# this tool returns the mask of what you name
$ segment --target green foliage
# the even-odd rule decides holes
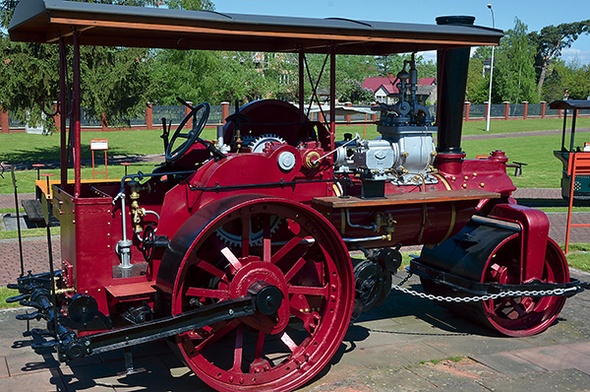
[[[529,42],[527,36],[527,26],[516,17],[515,27],[507,31],[505,36],[502,40],[498,51],[497,64],[494,70],[494,88],[496,95],[500,97],[502,101],[507,101],[513,103],[520,103],[524,101],[528,101],[534,103],[538,102],[535,92],[535,71],[533,62],[534,54],[534,48]],[[493,104],[500,101],[492,99]]]
[[[543,90],[543,85],[547,76],[547,72],[552,60],[559,57],[564,49],[569,48],[581,34],[588,34],[590,31],[590,20],[582,20],[584,21],[569,23],[564,23],[557,26],[550,25],[542,28],[540,32],[533,32],[529,34],[529,41],[536,47],[535,66],[538,71],[537,93],[540,97]]]
[[[82,106],[86,108],[89,115],[102,120],[103,113],[111,124],[125,124],[127,120],[144,111],[147,100],[146,91],[148,86],[150,73],[150,61],[147,49],[137,48],[103,47],[82,47],[81,52],[81,70]]]
[[[194,10],[214,10],[214,5],[212,1],[208,0],[167,0],[166,3],[169,8],[177,9]]]
[[[150,62],[147,49],[141,49],[94,47],[83,47],[81,51],[82,89],[82,104],[95,119],[102,119],[104,114],[113,124],[124,123],[126,118],[132,117],[144,110],[146,102],[145,92],[147,88]],[[57,45],[46,45],[11,42],[6,36],[2,36],[2,61],[0,65],[0,80],[4,88],[0,92],[0,104],[18,119],[36,123],[41,119],[41,108],[52,113],[51,103],[58,98],[59,56]],[[0,2],[0,10],[5,28],[17,2],[5,0]],[[143,5],[154,3],[147,0],[119,0],[101,2],[106,3],[130,5]],[[71,69],[67,79],[72,80]]]
[[[211,72],[207,81],[210,87],[208,95],[210,102],[233,101],[249,102],[253,100],[264,98],[270,98],[269,89],[272,85],[270,81],[265,77],[263,70],[266,59],[265,54],[261,54],[249,52],[222,52],[221,55],[214,57],[213,68],[216,72]]]
[[[362,88],[362,82],[368,77],[375,75],[376,65],[372,56],[336,56],[337,75],[336,76],[336,86],[337,98],[340,102],[369,103],[374,100],[373,92]]]
[[[370,90],[363,88],[361,82],[352,78],[341,81],[337,90],[338,98],[339,102],[350,102],[354,104],[366,104],[370,103],[374,101],[374,93]]]
[[[16,118],[38,122],[41,117],[41,104],[49,110],[49,104],[57,97],[58,75],[55,69],[58,69],[57,50],[56,46],[34,44],[14,43],[9,40],[7,36],[2,36],[0,40],[1,46],[0,79],[3,87],[0,91],[0,103],[4,109],[9,110]]]
[[[558,59],[551,64],[548,68],[546,81],[543,86],[543,98],[549,102],[558,99],[563,99],[564,95],[564,91],[568,90],[570,99],[586,99],[590,94],[590,65],[581,66],[575,61],[566,64],[563,60]]]
[[[466,100],[476,104],[482,104],[488,100],[489,88],[489,72],[485,77],[482,73],[483,67],[484,66],[483,61],[480,57],[473,56],[475,57],[470,58],[466,91]]]
[[[178,103],[175,97],[180,97],[188,101],[199,102],[206,100],[208,92],[206,91],[207,85],[213,85],[210,81],[211,76],[208,71],[216,65],[215,53],[204,51],[159,50],[155,52],[150,78],[151,80],[148,96],[149,100],[161,105],[174,105]]]

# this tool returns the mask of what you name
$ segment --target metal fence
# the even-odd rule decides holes
[[[491,119],[513,119],[534,118],[557,117],[561,115],[560,111],[551,109],[547,103],[533,104],[524,103],[516,104],[504,103],[500,104],[492,104],[490,110]],[[152,128],[161,128],[162,118],[166,118],[166,123],[179,124],[186,114],[186,109],[183,105],[167,106],[152,105],[151,110]],[[465,103],[464,120],[480,120],[487,118],[487,104],[473,104]],[[146,127],[147,121],[147,113],[132,118],[116,121],[109,121],[114,128],[137,127]],[[352,112],[346,115],[337,115],[335,120],[339,123],[345,122],[360,123],[374,121],[376,116],[364,113]],[[207,125],[212,126],[223,124],[223,105],[212,105]],[[81,116],[81,126],[85,128],[101,128],[101,123],[95,116],[91,116],[87,110],[82,109]],[[16,119],[9,114],[8,117],[9,129],[22,129],[27,127],[23,121]],[[436,104],[427,107],[432,117],[436,118]],[[225,109],[229,116],[234,112],[234,106],[226,104]],[[590,110],[580,110],[578,114],[582,116],[590,116]],[[309,116],[312,120],[316,120],[321,116],[314,112]],[[329,114],[325,111],[322,115],[329,121]],[[358,106],[359,109],[370,109],[370,106]]]

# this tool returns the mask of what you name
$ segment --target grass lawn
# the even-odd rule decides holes
[[[558,133],[553,135],[536,136],[532,139],[519,137],[485,138],[474,140],[463,140],[462,146],[468,158],[473,158],[477,155],[487,155],[493,150],[500,149],[506,152],[510,160],[526,163],[522,177],[513,178],[517,187],[560,187],[561,164],[553,155],[553,150],[560,147],[561,137]],[[0,134],[0,160],[5,163],[31,166],[34,163],[59,163],[59,151],[60,137],[59,132],[49,136],[21,133]],[[131,162],[133,157],[163,153],[163,145],[160,136],[161,131],[157,129],[145,131],[91,131],[82,133],[82,158],[86,163],[91,161],[90,140],[108,138],[109,148],[109,157],[128,157]],[[492,120],[490,134],[506,134],[544,130],[561,130],[562,119],[552,118],[550,119],[502,120]],[[337,139],[347,132],[371,139],[378,136],[375,125],[342,125],[337,127]],[[22,170],[17,173],[17,181],[18,191],[28,193],[34,190],[33,182],[36,178],[36,170]],[[463,135],[490,135],[484,132],[485,121],[471,121],[463,124]],[[579,118],[577,126],[578,144],[590,139],[590,118]],[[13,189],[9,173],[4,173],[4,180],[0,179],[0,193],[12,193]],[[120,178],[124,172],[124,167],[112,163],[109,167],[109,178]],[[153,163],[134,163],[129,170],[149,172],[155,167]],[[203,132],[203,138],[211,140],[215,139],[215,129],[209,128]],[[91,178],[91,169],[88,163],[82,170],[82,178]],[[43,173],[53,173],[58,176],[60,171],[56,168],[43,170]],[[102,158],[99,153],[95,160],[96,164],[102,163]]]
[[[521,177],[511,177],[515,185],[520,188],[556,188],[560,187],[561,163],[553,155],[553,150],[558,149],[561,143],[560,132],[549,135],[538,135],[527,137],[510,137],[510,134],[543,130],[561,130],[563,119],[553,118],[549,119],[503,120],[492,120],[490,134],[485,132],[485,121],[471,121],[463,124],[463,135],[481,135],[482,137],[472,140],[462,140],[462,148],[467,154],[467,158],[473,158],[477,155],[486,155],[497,149],[505,151],[510,161],[517,161],[526,163]],[[0,161],[9,163],[30,165],[34,163],[59,162],[59,151],[60,137],[59,132],[49,136],[20,133],[0,134]],[[90,149],[90,140],[107,138],[109,142],[109,157],[128,157],[130,161],[133,156],[142,155],[163,154],[163,144],[160,137],[161,129],[143,131],[82,132],[82,159],[88,162],[91,156]],[[378,136],[376,125],[342,125],[337,127],[337,139],[341,139],[344,133],[356,133],[370,140]],[[590,244],[577,244],[580,249],[574,247],[568,258],[572,266],[585,270],[589,269],[587,253],[590,249]],[[18,192],[29,193],[34,191],[35,170],[22,170],[16,172]],[[579,118],[577,124],[577,144],[581,145],[585,141],[590,141],[590,118]],[[14,193],[9,173],[4,173],[4,179],[0,179],[0,193]],[[134,163],[129,169],[130,174],[138,171],[151,172],[155,163]],[[120,178],[124,172],[124,167],[112,163],[109,167],[109,178]],[[203,132],[202,138],[211,140],[215,139],[215,129],[209,128]],[[91,168],[87,164],[82,170],[82,178],[91,178]],[[0,238],[14,238],[17,234],[0,230]],[[59,175],[58,167],[42,171],[55,174],[56,179]],[[502,138],[484,137],[491,134],[505,134]],[[45,235],[34,231],[29,231],[34,235]],[[103,157],[97,157],[97,164]]]

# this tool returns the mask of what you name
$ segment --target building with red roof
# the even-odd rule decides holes
[[[398,87],[393,83],[397,84],[396,78],[392,76],[388,76],[386,77],[373,77],[365,79],[362,84],[363,88],[371,90],[374,93],[375,101],[387,104],[394,104],[397,100],[399,92]],[[418,80],[417,99],[423,105],[433,104],[436,102],[437,88],[436,78],[421,78]]]

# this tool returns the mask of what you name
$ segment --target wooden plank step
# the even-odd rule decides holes
[[[21,203],[30,222],[44,222],[45,219],[42,207],[40,201],[35,199],[29,200],[22,200]]]
[[[335,196],[333,197],[317,197],[312,199],[312,205],[317,207],[337,209],[348,208],[379,207],[401,205],[450,202],[496,198],[500,197],[499,193],[476,189],[467,189],[465,190],[459,190],[416,192],[392,195],[387,195],[382,198],[374,198],[364,199],[352,196],[344,198]]]

